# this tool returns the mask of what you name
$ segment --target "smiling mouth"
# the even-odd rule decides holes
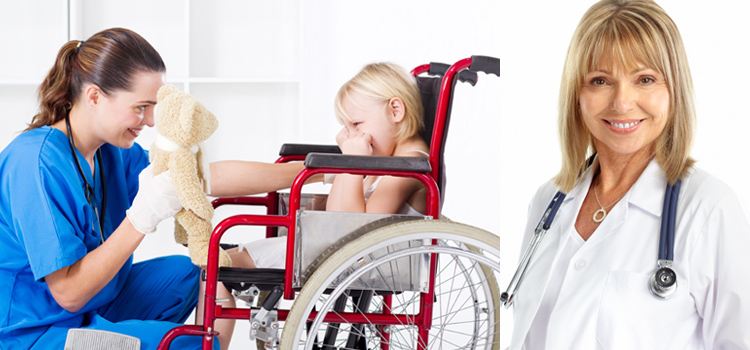
[[[624,123],[611,122],[607,120],[604,121],[608,123],[608,124],[618,129],[627,129],[635,126],[641,123],[644,119],[643,119],[635,121]]]
[[[133,128],[128,128],[129,131],[136,136],[138,136],[140,132],[140,130],[132,129]]]

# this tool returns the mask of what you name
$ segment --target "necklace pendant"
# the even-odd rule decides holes
[[[594,213],[593,218],[592,218],[594,222],[599,223],[603,221],[606,218],[607,214],[606,210],[603,208],[601,208]],[[601,217],[599,219],[598,217],[601,213]]]

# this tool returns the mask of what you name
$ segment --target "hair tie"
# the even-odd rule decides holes
[[[76,47],[76,51],[78,51],[79,47],[80,48],[84,41],[83,40],[79,41],[79,42]]]

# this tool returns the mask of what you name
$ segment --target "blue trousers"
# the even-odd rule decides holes
[[[164,335],[171,329],[184,323],[195,307],[198,301],[200,269],[191,263],[187,256],[168,256],[133,264],[125,286],[115,300],[87,316],[85,323],[80,326],[59,324],[51,327],[36,343],[32,349],[63,349],[68,329],[73,328],[83,328],[109,331],[141,338],[141,350],[155,350]],[[179,336],[172,342],[171,349],[201,349],[202,337],[194,336]],[[214,349],[219,349],[219,340],[215,338]]]

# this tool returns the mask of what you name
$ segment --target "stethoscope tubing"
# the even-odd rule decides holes
[[[69,118],[66,114],[65,118],[66,126],[68,133],[69,144],[73,158],[77,166],[77,169],[81,178],[84,183],[84,193],[87,201],[94,211],[99,223],[101,241],[103,244],[104,238],[104,230],[103,228],[107,202],[107,190],[101,151],[100,149],[96,149],[96,155],[102,189],[102,207],[101,214],[99,213],[98,206],[92,202],[92,196],[96,197],[94,187],[89,184],[86,178],[76,152],[76,149],[70,124]]]
[[[533,237],[523,256],[515,273],[506,291],[501,294],[501,302],[509,307],[512,303],[517,290],[522,282],[530,263],[531,259],[539,245],[546,232],[550,227],[554,218],[562,203],[566,195],[562,192],[558,191],[548,206],[543,216],[538,224]]]
[[[500,301],[508,307],[513,303],[514,297],[524,278],[533,256],[546,232],[550,227],[566,195],[558,190],[537,226],[531,241],[506,291],[501,294]],[[675,229],[677,204],[682,180],[678,179],[674,185],[667,184],[663,206],[657,265],[668,270],[675,276],[671,268],[674,257]],[[654,295],[664,299],[669,298],[674,292],[675,282],[665,288],[657,288],[655,276],[651,278],[651,289]]]
[[[662,219],[661,223],[660,240],[658,259],[661,260],[673,261],[674,257],[674,239],[676,224],[676,211],[678,198],[681,185],[681,181],[679,178],[674,185],[668,184],[665,193],[665,198],[663,208],[662,215],[667,215],[666,220]]]
[[[666,235],[668,238],[667,244],[665,248],[666,252],[666,260],[673,261],[674,259],[675,229],[676,231],[676,214],[678,198],[681,185],[681,181],[679,178],[674,185],[668,185],[668,187],[672,187],[672,192],[670,196],[670,201],[668,217],[669,225],[668,230]]]

